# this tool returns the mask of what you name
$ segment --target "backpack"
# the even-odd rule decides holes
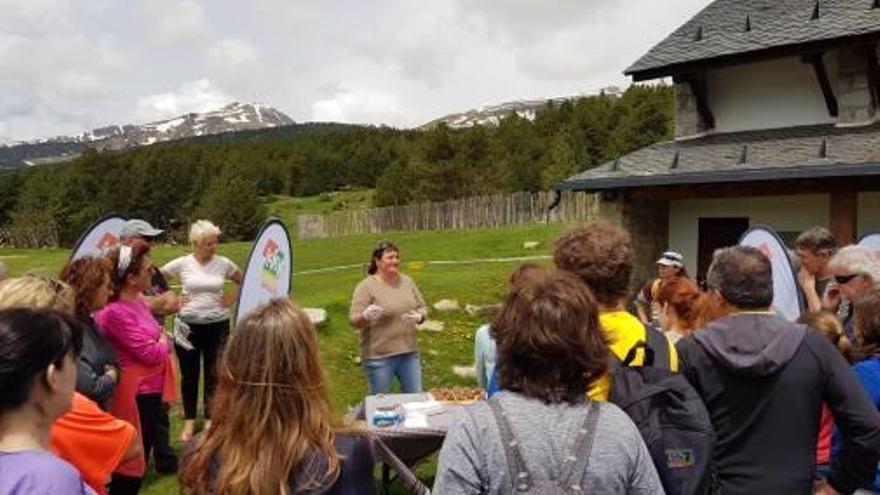
[[[701,495],[709,493],[713,477],[712,458],[715,436],[708,412],[700,397],[684,376],[672,372],[669,367],[668,342],[664,335],[649,328],[645,330],[647,342],[640,341],[630,350],[622,362],[616,358],[611,370],[611,387],[608,400],[628,414],[640,432],[656,468],[665,491],[669,495]],[[640,348],[644,353],[644,364],[640,367],[630,366]],[[665,359],[655,359],[661,354]]]
[[[512,486],[510,493],[538,495],[551,495],[582,494],[580,481],[588,465],[600,411],[598,403],[591,401],[584,421],[575,438],[571,448],[561,464],[559,479],[543,480],[533,480],[526,466],[506,415],[497,396],[488,401],[500,433]]]

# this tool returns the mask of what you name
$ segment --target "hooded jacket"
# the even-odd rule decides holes
[[[770,493],[782,495],[811,493],[815,468],[815,453],[822,404],[827,403],[844,437],[844,445],[840,457],[833,462],[829,482],[837,491],[847,494],[862,486],[871,486],[880,456],[880,416],[843,358],[825,338],[801,325],[789,322],[770,313],[740,313],[715,320],[709,326],[682,339],[678,344],[681,371],[701,396],[709,412],[717,438],[713,458],[718,487],[723,495]]]

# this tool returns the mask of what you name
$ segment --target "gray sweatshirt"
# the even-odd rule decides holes
[[[439,495],[477,494],[486,495],[510,494],[512,488],[499,431],[490,408],[484,401],[465,408],[460,418],[449,431],[441,451],[433,493]],[[601,403],[600,415],[588,467],[581,482],[584,493],[655,495],[665,493],[646,447],[636,427],[625,413],[611,403]],[[500,392],[498,396],[506,413],[526,464],[534,480],[556,478],[564,455],[569,452],[576,433],[583,423],[589,404],[547,404],[508,392]]]

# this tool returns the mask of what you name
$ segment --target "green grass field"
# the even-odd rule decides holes
[[[391,240],[400,247],[406,273],[413,277],[429,304],[445,298],[457,299],[461,305],[496,303],[504,295],[507,276],[519,262],[448,264],[432,264],[431,261],[451,261],[543,255],[549,254],[553,239],[566,227],[561,225],[538,225],[518,228],[448,232],[427,232],[345,237],[294,243],[293,299],[302,306],[326,308],[330,320],[319,332],[322,363],[326,374],[335,411],[341,415],[364,398],[367,388],[365,379],[355,359],[358,354],[358,337],[346,321],[352,291],[364,274],[363,268],[350,268],[336,271],[298,275],[298,272],[366,262],[373,247],[379,240]],[[419,335],[423,369],[423,386],[427,389],[441,385],[475,385],[474,379],[459,377],[453,373],[453,366],[467,366],[473,363],[473,332],[484,320],[462,312],[434,313],[430,317],[444,322],[446,330],[437,333],[423,332]],[[32,270],[46,275],[56,275],[69,254],[68,250],[30,250],[0,249],[0,258],[15,276]],[[176,477],[151,477],[142,493],[155,495],[179,492]],[[221,252],[242,266],[250,248],[248,242],[221,245]],[[162,263],[186,252],[185,247],[158,247],[155,254],[155,263]],[[171,440],[176,442],[181,413],[175,409],[172,418],[174,429]],[[537,241],[541,243],[537,250],[523,250],[524,241]],[[420,472],[429,477],[431,470],[430,465]]]
[[[304,214],[322,214],[336,211],[353,210],[372,208],[375,191],[371,189],[361,189],[357,190],[328,192],[318,195],[306,197],[273,196],[266,199],[266,203],[269,214],[279,217],[292,228],[296,225],[295,220],[297,215]]]

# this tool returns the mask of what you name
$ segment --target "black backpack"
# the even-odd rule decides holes
[[[609,401],[624,410],[637,426],[648,449],[667,495],[702,495],[710,492],[712,477],[712,456],[715,437],[710,418],[706,408],[701,399],[685,377],[670,370],[668,341],[662,333],[646,327],[646,342],[640,341],[630,350],[622,362],[616,358],[611,371],[611,385]],[[640,348],[644,353],[644,362],[642,367],[630,366]]]

